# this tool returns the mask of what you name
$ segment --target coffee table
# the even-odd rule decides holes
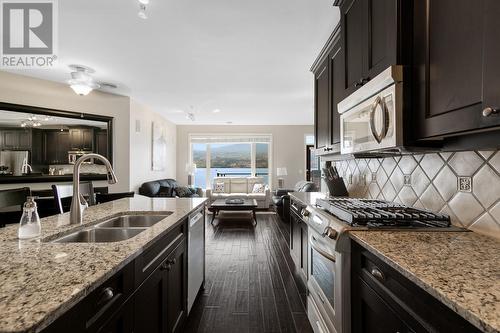
[[[255,225],[257,225],[256,213],[256,209],[258,206],[256,199],[243,199],[243,203],[239,204],[234,204],[226,203],[226,199],[217,199],[209,206],[208,210],[213,213],[211,223],[213,226],[214,218],[218,215],[220,211],[251,211]]]

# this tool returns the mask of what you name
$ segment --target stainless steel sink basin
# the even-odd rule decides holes
[[[101,223],[97,224],[96,227],[101,228],[145,228],[150,227],[154,225],[162,220],[171,214],[153,215],[125,215],[116,217]]]
[[[121,241],[132,238],[147,229],[143,228],[93,228],[91,229],[85,229],[68,235],[55,240],[54,243],[105,243]]]

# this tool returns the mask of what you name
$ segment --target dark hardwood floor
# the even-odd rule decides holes
[[[276,215],[257,213],[258,225],[254,229],[247,220],[223,217],[215,220],[216,228],[207,223],[206,234],[206,285],[196,301],[188,318],[185,332],[312,332],[307,318],[305,305],[306,299],[306,288],[295,271],[288,247],[289,237],[289,228]]]

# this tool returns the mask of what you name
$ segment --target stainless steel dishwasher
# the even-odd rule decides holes
[[[204,281],[205,271],[205,220],[204,207],[192,213],[189,217],[188,244],[188,313],[190,312],[197,295]]]

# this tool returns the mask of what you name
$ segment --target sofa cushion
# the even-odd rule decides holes
[[[232,178],[231,181],[231,192],[229,193],[248,193],[248,183],[246,179],[238,178]]]
[[[248,186],[247,193],[252,193],[254,188],[254,185],[257,184],[262,184],[264,183],[264,179],[261,177],[247,177]]]
[[[172,197],[173,195],[173,188],[169,186],[161,186],[156,194],[156,195],[160,197]]]
[[[265,190],[265,186],[264,184],[256,183],[256,185],[255,183],[251,192],[252,193],[264,193],[266,189]]]
[[[193,194],[189,188],[184,186],[177,186],[174,191],[177,196],[183,198],[187,197],[191,197]]]
[[[225,191],[225,184],[223,182],[219,182],[214,184],[214,193],[224,193]]]

